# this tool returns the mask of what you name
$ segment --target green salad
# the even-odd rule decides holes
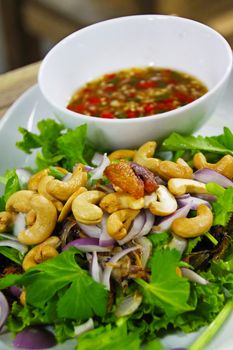
[[[178,331],[189,333],[207,326],[200,336],[188,349],[193,350],[203,350],[233,310],[233,134],[226,126],[221,135],[212,137],[188,136],[173,133],[160,144],[150,140],[135,150],[120,149],[113,152],[97,151],[87,139],[87,125],[82,125],[72,130],[50,119],[39,121],[37,135],[22,128],[18,129],[23,136],[17,147],[29,154],[37,150],[34,168],[10,169],[0,177],[0,181],[4,186],[4,192],[0,198],[0,258],[1,264],[0,293],[0,326],[3,331],[11,332],[13,345],[17,348],[31,349],[35,348],[46,349],[70,339],[76,340],[74,348],[78,350],[139,349],[163,349],[161,338]]]

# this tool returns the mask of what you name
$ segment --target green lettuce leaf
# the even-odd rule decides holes
[[[214,225],[219,225],[226,226],[230,220],[231,217],[233,212],[233,187],[230,187],[226,189],[221,188],[221,192],[219,188],[222,187],[218,185],[214,186],[214,184],[207,184],[206,186],[208,191],[213,194],[217,196],[217,200],[212,204],[214,216]]]
[[[174,151],[187,150],[202,151],[211,152],[221,154],[229,154],[233,155],[232,134],[228,128],[224,128],[224,134],[217,137],[189,136],[183,136],[175,132],[171,134],[168,138],[164,140],[161,146],[160,150],[167,151]]]
[[[21,127],[19,127],[19,131],[22,135],[23,136],[23,140],[16,143],[17,147],[23,151],[28,154],[31,154],[34,148],[35,149],[41,147],[41,143],[39,135],[33,134],[35,133],[30,132],[26,129]]]
[[[233,258],[227,262],[221,260],[212,262],[208,271],[200,273],[202,274],[200,275],[210,282],[209,284],[205,285],[195,284],[191,283],[191,295],[190,299],[195,307],[195,310],[182,314],[178,315],[173,322],[174,326],[179,328],[183,331],[188,333],[198,329],[211,323],[223,308],[227,301],[233,299]]]
[[[86,164],[87,162],[84,157],[86,137],[87,133],[87,126],[88,125],[84,124],[73,130],[70,130],[66,133],[65,133],[57,139],[57,144],[59,152],[64,155],[63,163],[63,167],[69,169],[70,169],[77,163],[81,163]]]
[[[61,131],[65,129],[63,125],[51,119],[47,119],[38,122],[37,126],[40,134],[35,134],[25,129],[20,127],[19,130],[23,136],[23,140],[16,143],[17,147],[29,154],[31,154],[33,150],[42,147],[42,152],[45,158],[51,159],[58,151],[57,144],[57,138],[61,135]]]
[[[75,337],[73,321],[68,320],[64,320],[61,322],[55,323],[55,329],[54,327],[55,333],[56,338],[58,342],[58,343],[62,343],[67,340]]]
[[[157,250],[162,249],[166,246],[171,238],[171,235],[167,232],[160,232],[162,233],[151,234],[146,237],[149,238],[153,245],[153,248]]]
[[[185,255],[189,255],[199,242],[201,241],[202,237],[200,236],[197,237],[188,239],[187,241],[188,241],[187,243],[187,247],[185,251]]]
[[[143,348],[145,350],[163,350],[164,348],[158,339],[155,339],[146,344]]]
[[[88,350],[92,349],[99,350],[110,350],[108,349],[115,350],[123,349],[132,350],[140,350],[140,341],[139,336],[135,333],[127,333],[127,327],[125,323],[118,327],[113,328],[109,325],[105,327],[101,327],[89,332],[85,333],[78,338],[78,343],[77,350]]]
[[[18,250],[11,247],[3,246],[1,246],[0,249],[0,254],[4,255],[6,257],[16,263],[16,264],[21,265],[23,260],[23,256]]]
[[[83,124],[73,130],[64,128],[65,126],[51,119],[38,121],[38,126],[39,134],[35,134],[23,128],[19,128],[19,130],[23,136],[23,140],[15,144],[23,151],[30,154],[35,149],[39,149],[36,158],[36,163],[39,169],[45,168],[51,166],[59,165],[70,170],[71,170],[76,163],[89,163],[95,151],[95,150],[87,140],[87,125]]]
[[[76,320],[84,321],[95,315],[102,317],[106,314],[108,292],[104,286],[94,281],[85,269],[84,271],[76,262],[76,256],[79,251],[75,248],[71,248],[56,257],[31,268],[22,275],[8,275],[0,280],[0,290],[15,284],[23,286],[26,290],[27,299],[27,303],[36,308],[43,309],[52,298],[57,297],[56,305],[58,319],[68,318]]]
[[[4,184],[5,186],[4,194],[0,197],[0,211],[4,211],[5,210],[5,206],[8,199],[12,194],[20,190],[21,189],[20,186],[19,180],[15,169],[14,169],[7,171],[4,176],[0,176],[0,183]]]
[[[176,269],[179,263],[181,257],[179,252],[176,250],[164,250],[162,251],[156,251],[151,260],[151,268],[152,270],[151,281],[148,283],[141,279],[136,279],[136,281],[141,287],[142,292],[148,304],[155,305],[161,309],[169,317],[188,311],[190,307],[187,303],[189,296],[190,289],[189,286],[189,281],[176,275]]]
[[[8,274],[6,275],[0,279],[0,290],[6,289],[7,288],[13,285],[19,285],[19,284],[22,279],[22,275],[18,274]]]
[[[48,325],[56,322],[56,306],[53,302],[47,303],[43,309],[34,308],[28,305],[23,306],[15,302],[12,305],[10,314],[7,321],[7,326],[10,331],[15,334],[21,331],[26,327],[33,325]]]
[[[220,143],[226,147],[228,149],[233,150],[233,134],[229,128],[228,127],[224,127],[223,134],[215,137],[212,138],[214,138]]]

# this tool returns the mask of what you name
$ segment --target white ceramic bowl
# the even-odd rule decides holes
[[[225,39],[217,32],[205,25],[188,19],[173,16],[155,15],[141,15],[117,18],[98,23],[77,31],[61,41],[48,53],[41,65],[38,78],[41,92],[52,107],[55,114],[67,127],[74,127],[84,123],[88,123],[88,135],[93,142],[106,148],[136,147],[147,140],[158,140],[175,131],[185,134],[194,132],[204,124],[214,111],[227,84],[232,67],[232,51]],[[75,91],[87,82],[104,74],[126,68],[146,66],[164,67],[186,72],[198,78],[205,83],[209,90],[206,94],[197,100],[185,106],[172,111],[152,116],[134,119],[106,119],[86,116],[67,110],[66,105]]]

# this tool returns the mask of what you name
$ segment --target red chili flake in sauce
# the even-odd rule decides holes
[[[152,103],[149,103],[145,105],[144,108],[145,115],[149,115],[153,113],[154,113],[155,107],[156,106]]]
[[[208,91],[204,84],[194,77],[185,73],[169,69],[147,67],[145,68],[133,68],[107,74],[99,78],[88,83],[77,91],[72,98],[67,108],[75,112],[90,116],[96,116],[102,118],[112,119],[121,118],[132,118],[143,117],[166,112],[183,106],[195,100],[205,94]]]
[[[85,106],[81,104],[77,104],[79,105],[71,105],[67,107],[68,109],[75,112],[84,114],[85,110]]]
[[[116,73],[110,73],[112,74],[107,74],[103,77],[107,80],[112,80],[114,77],[115,79]]]
[[[104,89],[104,91],[109,92],[117,91],[116,90],[116,86],[115,86],[111,84],[112,85],[107,85]]]
[[[101,98],[97,96],[92,96],[88,98],[87,102],[91,103],[89,104],[95,104],[93,105],[98,104],[101,102]]]
[[[127,110],[126,112],[127,118],[137,118],[139,113],[137,112],[139,111],[134,110],[136,111],[131,110]]]
[[[113,113],[106,111],[107,112],[102,112],[100,116],[102,118],[111,119],[115,118],[114,117]]]
[[[140,81],[137,85],[139,88],[146,89],[154,87],[156,85],[155,81]]]

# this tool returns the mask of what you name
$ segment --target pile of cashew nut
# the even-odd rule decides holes
[[[111,176],[109,176],[113,189],[111,193],[106,192],[96,184],[92,187],[88,186],[88,176],[86,168],[81,164],[77,165],[66,181],[59,180],[50,175],[48,168],[34,174],[29,179],[27,189],[16,192],[7,201],[5,211],[0,213],[0,232],[10,232],[18,214],[22,212],[25,216],[25,227],[18,235],[18,241],[30,247],[29,252],[25,255],[22,266],[24,270],[53,257],[59,254],[60,239],[56,234],[55,228],[58,222],[62,222],[70,215],[79,223],[87,225],[95,225],[101,223],[104,213],[108,213],[107,224],[107,231],[110,237],[117,241],[126,237],[133,222],[142,209],[147,209],[156,217],[165,217],[177,211],[177,204],[176,197],[187,193],[198,194],[207,194],[206,185],[193,179],[193,169],[181,158],[175,162],[153,158],[156,148],[156,142],[151,141],[144,144],[137,150],[117,150],[108,156],[111,163],[105,173],[106,177],[112,171]],[[172,222],[171,233],[184,238],[192,238],[206,233],[211,227],[213,223],[213,215],[211,209],[204,204],[200,204],[197,209],[195,218],[177,218]],[[197,153],[193,159],[194,169],[211,168],[232,180],[233,174],[233,156],[225,156],[215,164],[207,163],[205,156],[201,153]],[[151,173],[153,178],[158,175],[165,184],[159,184],[151,182]],[[119,178],[121,172],[128,167],[130,163],[134,164],[129,170],[126,177]],[[57,168],[66,176],[68,170]],[[120,164],[125,161],[124,166],[117,168],[116,164]],[[140,191],[134,191],[136,185],[140,186]],[[120,173],[114,174],[115,169]],[[115,167],[110,168],[114,162]],[[125,160],[130,157],[131,161]]]

